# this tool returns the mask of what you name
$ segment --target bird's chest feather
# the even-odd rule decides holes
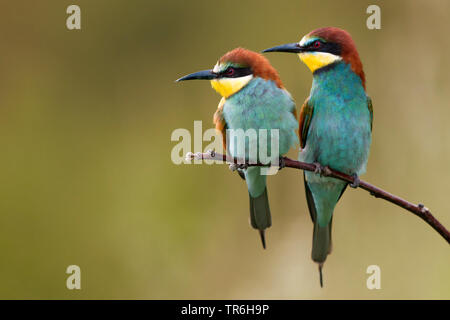
[[[289,94],[283,90],[279,89],[273,82],[260,79],[253,79],[246,87],[226,100],[223,110],[224,118],[228,129],[227,134],[227,138],[233,137],[229,130],[236,131],[241,130],[245,132],[247,141],[246,147],[247,151],[250,146],[256,147],[259,150],[261,142],[267,143],[267,150],[270,154],[272,145],[271,141],[272,137],[278,136],[278,150],[281,155],[285,153],[298,142],[295,131],[299,125],[292,112],[295,106]],[[230,153],[235,156],[241,156],[236,150],[236,141],[233,139],[227,143]],[[266,139],[261,139],[264,135]],[[276,133],[271,131],[276,130]]]
[[[338,83],[339,87],[333,87],[333,83],[323,83],[320,89],[313,90],[310,99],[314,106],[314,114],[309,128],[307,142],[304,150],[300,155],[300,159],[309,162],[318,162],[349,174],[361,174],[365,172],[371,141],[371,122],[370,113],[367,104],[367,96],[362,88],[349,81],[344,87],[342,82]]]
[[[308,137],[308,143],[307,147],[310,147],[316,161],[323,165],[327,165],[336,169],[345,171],[348,173],[357,173],[361,174],[360,170],[365,169],[371,140],[370,133],[370,126],[368,116],[363,112],[359,112],[352,110],[347,110],[334,114],[328,110],[322,114],[320,113],[312,120]]]

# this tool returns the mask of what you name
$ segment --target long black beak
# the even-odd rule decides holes
[[[291,44],[286,44],[278,46],[263,50],[262,53],[269,52],[282,52],[299,53],[303,51],[303,50],[298,43],[289,43]]]
[[[176,80],[176,82],[188,80],[193,80],[198,79],[205,80],[209,80],[217,78],[217,75],[211,70],[205,70],[197,72],[185,76],[180,78]]]

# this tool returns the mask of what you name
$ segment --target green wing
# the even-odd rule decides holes
[[[227,124],[224,118],[223,112],[223,108],[225,103],[225,98],[222,98],[215,113],[214,112],[213,122],[215,125],[216,130],[222,134],[223,144],[223,148],[226,152],[226,139],[227,141],[226,134]]]
[[[368,108],[370,113],[371,123],[371,129],[372,131],[373,123],[373,107],[371,98],[368,96],[367,95],[367,100]]]
[[[304,148],[306,144],[307,136],[309,128],[313,114],[313,107],[309,102],[309,97],[304,103],[300,110],[299,127],[299,135],[301,148]]]

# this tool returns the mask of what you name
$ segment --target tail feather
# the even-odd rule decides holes
[[[318,263],[324,263],[328,255],[331,251],[331,223],[324,227],[320,227],[316,221],[314,224],[313,239],[312,256],[312,260]]]
[[[323,265],[321,262],[319,265],[319,273],[320,281],[320,285],[323,289],[323,278],[322,271]]]
[[[320,226],[316,203],[315,204],[314,198],[309,185],[304,174],[304,180],[306,195],[307,202],[311,218],[314,224],[313,235],[312,253],[311,254],[312,260],[318,263],[319,267],[320,280],[321,288],[323,285],[323,278],[322,271],[323,265],[326,260],[327,256],[331,253],[332,249],[332,210],[331,213],[331,218],[329,218],[329,222],[325,225]],[[338,189],[339,193],[337,197],[336,202],[339,200],[346,188],[346,185],[343,185],[341,190]],[[322,216],[325,212],[321,212]],[[334,206],[330,209],[333,210]]]
[[[304,180],[306,195],[307,202],[311,218],[314,224],[313,237],[312,259],[316,262],[321,263],[325,262],[327,255],[331,253],[332,245],[331,235],[332,225],[332,217],[328,224],[324,227],[320,227],[317,218],[316,206],[314,200],[312,193],[306,180],[304,174]]]
[[[323,278],[322,271],[323,265],[327,257],[331,252],[332,247],[331,234],[331,230],[332,220],[328,225],[324,227],[320,227],[318,222],[314,223],[313,239],[312,254],[312,260],[318,263],[319,267],[320,286],[323,287]]]
[[[266,248],[265,235],[264,231],[271,226],[271,216],[269,204],[268,199],[267,188],[265,188],[263,193],[257,197],[253,197],[249,194],[250,204],[250,221],[252,227],[259,230],[262,243],[264,249]]]
[[[261,241],[264,249],[266,249],[265,233],[265,230],[259,230]]]

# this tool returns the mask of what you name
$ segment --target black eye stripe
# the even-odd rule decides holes
[[[315,48],[314,45],[316,41],[315,41],[311,43],[311,44],[304,48],[304,51],[323,52],[331,53],[332,54],[337,55],[341,55],[341,47],[340,45],[336,43],[326,42],[320,41],[321,44],[319,48]]]
[[[252,74],[252,72],[251,68],[246,67],[244,68],[236,68],[230,67],[220,73],[219,74],[220,77],[232,78],[236,78],[246,76]],[[233,74],[229,75],[227,74],[230,68],[231,68],[234,70]]]

